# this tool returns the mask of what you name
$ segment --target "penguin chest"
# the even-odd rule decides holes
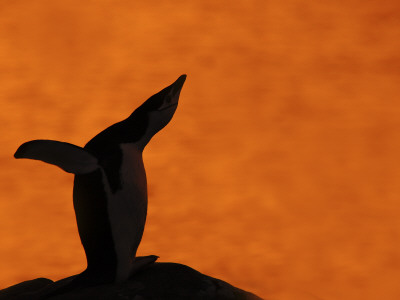
[[[119,189],[114,192],[108,190],[109,197],[108,206],[108,211],[112,234],[118,263],[117,270],[117,278],[122,280],[129,272],[130,264],[133,260],[142,237],[147,213],[147,187],[146,176],[142,158],[142,153],[133,146],[126,144],[121,144],[122,156],[121,165],[119,174],[121,183]]]

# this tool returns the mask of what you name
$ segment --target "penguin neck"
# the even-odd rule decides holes
[[[159,130],[154,130],[148,129],[146,132],[139,141],[137,141],[134,143],[137,148],[137,151],[141,151],[139,152],[142,153],[147,144],[148,144],[153,137]]]
[[[149,138],[145,136],[141,138],[143,139],[138,140],[140,141],[135,142],[135,147],[138,149],[136,150],[142,154],[144,149],[151,139],[151,137]]]

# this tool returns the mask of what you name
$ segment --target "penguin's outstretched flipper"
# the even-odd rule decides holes
[[[43,162],[55,165],[69,173],[78,174],[84,174],[89,173],[99,168],[98,159],[81,147],[68,143],[50,140],[34,140],[25,143],[20,146],[14,155],[15,158],[25,158],[44,161]]]

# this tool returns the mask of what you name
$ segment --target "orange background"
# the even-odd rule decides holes
[[[17,0],[0,2],[0,132],[1,136],[0,205],[0,287],[41,276],[55,280],[83,271],[86,260],[77,232],[72,204],[72,176],[53,166],[34,161],[12,159],[13,153],[22,142],[38,138],[57,139],[82,146],[99,131],[127,116],[148,97],[171,83],[182,73],[188,74],[177,113],[168,127],[154,138],[144,152],[149,185],[149,216],[139,254],[158,254],[161,261],[180,262],[270,299],[400,299],[400,204],[400,101],[400,4],[396,1],[311,1],[289,0],[278,1],[252,0],[137,1],[120,0],[76,1]]]

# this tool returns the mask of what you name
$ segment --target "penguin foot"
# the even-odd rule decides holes
[[[151,255],[147,256],[143,256],[135,257],[135,258],[131,266],[130,274],[129,277],[130,277],[134,276],[137,272],[147,267],[155,262],[159,257],[155,255]]]

